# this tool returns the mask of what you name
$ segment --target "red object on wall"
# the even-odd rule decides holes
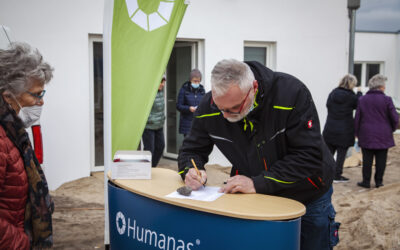
[[[40,164],[44,163],[43,162],[43,148],[42,141],[41,126],[39,125],[35,125],[31,127],[32,129],[33,141],[35,154]]]

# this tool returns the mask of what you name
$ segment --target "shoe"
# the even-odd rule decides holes
[[[368,188],[370,188],[370,184],[369,183],[359,182],[356,184],[361,187]]]
[[[332,182],[337,183],[342,183],[350,181],[348,180],[350,179],[343,176],[339,176],[341,177],[335,177],[334,181]]]
[[[384,184],[382,183],[378,183],[380,184],[376,184],[376,188],[378,188],[382,186],[384,186]]]

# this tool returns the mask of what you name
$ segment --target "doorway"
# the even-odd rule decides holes
[[[203,62],[198,58],[199,41],[176,41],[169,60],[166,71],[166,97],[165,99],[166,105],[165,137],[166,145],[163,156],[169,158],[176,159],[183,140],[183,135],[179,134],[179,124],[180,114],[176,109],[176,102],[179,91],[184,82],[188,81],[190,72],[193,68],[197,68],[201,69]],[[89,40],[90,83],[91,95],[90,99],[91,121],[91,126],[92,130],[91,135],[91,172],[104,171],[104,148],[103,125],[103,52],[102,48],[103,44],[101,35],[90,35]]]
[[[166,131],[165,136],[166,145],[164,153],[165,157],[176,159],[181,145],[184,138],[182,134],[179,134],[179,125],[180,113],[176,109],[176,103],[180,88],[185,82],[189,80],[189,75],[191,70],[198,67],[197,59],[198,51],[198,43],[190,41],[176,41],[167,66],[166,74],[167,78],[166,89]]]
[[[91,152],[91,172],[104,171],[104,148],[103,111],[103,44],[101,35],[91,35],[89,38],[89,48],[90,58],[89,56],[90,64],[90,83],[91,95],[90,99],[91,121],[91,145],[92,143]]]

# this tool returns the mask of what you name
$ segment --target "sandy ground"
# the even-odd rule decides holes
[[[344,172],[344,176],[349,177],[351,182],[334,184],[333,202],[337,213],[336,220],[342,223],[339,233],[340,242],[335,249],[341,250],[364,249],[381,249],[400,250],[400,146],[397,146],[389,150],[388,162],[384,178],[384,187],[374,188],[375,184],[371,182],[372,189],[359,188],[356,183],[361,180],[361,154],[356,154],[346,160]],[[77,180],[63,185],[55,191],[51,192],[56,208],[53,215],[54,233],[54,249],[91,249],[104,248],[104,194],[103,173],[95,173],[90,177]],[[230,168],[224,168],[217,165],[210,165],[206,167],[209,178],[208,185],[219,185],[228,177]],[[177,170],[176,161],[161,159],[159,167]],[[396,135],[396,144],[400,145],[400,135]]]

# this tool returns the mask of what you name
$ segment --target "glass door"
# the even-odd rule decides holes
[[[189,80],[189,75],[191,70],[196,67],[196,42],[189,42],[177,41],[174,46],[167,66],[166,99],[166,129],[165,133],[166,139],[166,146],[164,156],[176,159],[183,140],[183,135],[179,133],[179,125],[180,113],[176,109],[176,103],[180,88],[185,82]]]
[[[91,100],[91,139],[92,143],[91,152],[91,171],[104,171],[104,154],[103,121],[103,45],[101,36],[91,36],[89,40],[90,42],[90,78]]]

